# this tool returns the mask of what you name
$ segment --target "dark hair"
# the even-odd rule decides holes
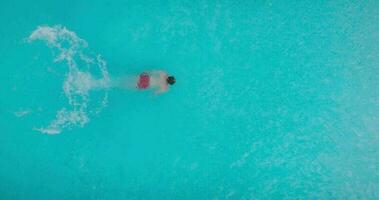
[[[176,80],[174,76],[169,76],[169,78],[168,76],[166,80],[167,82],[167,83],[171,85],[175,84]]]

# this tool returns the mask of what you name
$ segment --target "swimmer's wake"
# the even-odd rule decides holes
[[[87,52],[87,42],[77,36],[75,33],[68,30],[64,27],[58,25],[53,27],[47,26],[41,26],[34,30],[28,38],[29,42],[40,40],[47,44],[53,52],[55,56],[54,62],[58,62],[63,63],[66,71],[65,78],[63,82],[62,87],[64,94],[67,99],[67,106],[63,106],[60,110],[56,111],[56,117],[48,125],[33,129],[43,133],[50,134],[56,134],[60,133],[66,128],[78,126],[82,127],[89,122],[91,115],[98,113],[107,105],[108,89],[112,87],[127,89],[137,88],[139,90],[155,89],[156,94],[162,93],[168,91],[168,85],[173,85],[176,79],[163,71],[152,71],[144,72],[139,76],[129,76],[117,78],[110,80],[105,61],[98,55],[93,55]],[[103,96],[99,99],[94,99],[95,95],[93,94],[95,90]]]
[[[47,134],[59,134],[63,129],[78,126],[83,126],[89,122],[91,114],[100,112],[107,103],[107,90],[110,85],[110,80],[105,62],[100,55],[92,56],[85,51],[88,45],[84,40],[80,38],[74,33],[61,26],[55,26],[51,27],[47,26],[40,26],[29,36],[28,41],[32,42],[36,40],[43,40],[52,50],[57,55],[54,62],[64,62],[67,66],[67,72],[62,87],[64,93],[68,101],[68,106],[62,108],[56,112],[56,118],[51,121],[47,126],[34,129]],[[91,92],[95,89],[103,89],[103,97],[96,103],[98,104],[95,109],[91,109],[88,104],[89,103]],[[96,70],[99,72],[98,78],[94,75]],[[85,63],[83,67],[77,63]]]

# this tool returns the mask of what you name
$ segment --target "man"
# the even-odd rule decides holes
[[[154,89],[156,94],[162,93],[168,91],[168,85],[172,85],[175,84],[176,80],[174,76],[168,76],[167,72],[161,71],[151,71],[149,72],[144,72],[140,74],[136,84],[137,88],[141,90],[150,89]]]

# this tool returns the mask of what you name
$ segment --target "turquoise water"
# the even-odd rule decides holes
[[[379,199],[379,14],[379,1],[120,1],[81,0],[77,1],[19,1],[1,0],[0,8],[0,199]],[[114,80],[154,69],[165,70],[177,77],[177,83],[165,94],[156,97],[150,92],[142,92],[110,86]],[[75,50],[58,61],[61,53]],[[52,34],[61,40],[47,41]],[[84,55],[93,62],[83,59],[79,55]],[[101,83],[101,87],[94,86],[93,82]],[[75,69],[85,72],[79,76]],[[58,43],[63,49],[57,49]]]

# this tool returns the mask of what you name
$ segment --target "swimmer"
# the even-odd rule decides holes
[[[149,72],[144,72],[140,74],[138,79],[137,82],[136,87],[141,90],[148,89],[154,89],[156,94],[158,94],[163,93],[168,91],[168,85],[172,85],[175,84],[176,80],[174,76],[169,76],[166,72],[162,71],[151,71]]]

